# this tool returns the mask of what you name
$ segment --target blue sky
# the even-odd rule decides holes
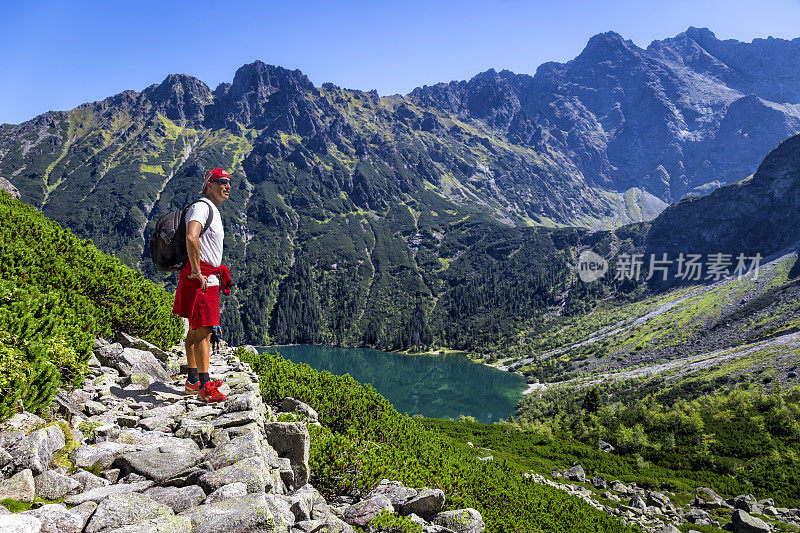
[[[13,2],[2,0],[0,11],[0,122],[20,123],[48,110],[64,110],[130,89],[139,91],[173,73],[193,74],[213,88],[221,82],[231,81],[237,67],[256,60],[303,71],[318,86],[327,80],[343,87],[367,90],[375,89],[381,94],[407,93],[419,85],[468,78],[491,67],[532,74],[543,61],[566,61],[576,56],[591,36],[612,29],[643,48],[653,40],[674,36],[690,26],[710,28],[719,38],[749,41],[758,37],[800,38],[800,0],[724,1],[598,1],[526,2],[508,1],[476,2],[467,0],[384,2],[380,1],[236,2],[180,2],[140,0],[133,2],[95,1],[49,1]]]

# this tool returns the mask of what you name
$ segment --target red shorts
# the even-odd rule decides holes
[[[206,291],[200,291],[201,282],[197,279],[188,279],[191,269],[188,262],[186,266],[180,271],[178,287],[176,292],[173,313],[182,317],[189,319],[189,326],[192,330],[201,327],[211,327],[220,325],[220,309],[219,286],[207,287]]]

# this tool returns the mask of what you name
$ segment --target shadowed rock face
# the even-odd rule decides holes
[[[654,220],[647,238],[649,251],[656,253],[667,252],[671,253],[688,252],[696,253],[719,252],[770,255],[800,240],[800,218],[797,207],[800,203],[800,134],[783,142],[765,158],[752,178],[718,189],[707,196],[688,198],[668,208]]]

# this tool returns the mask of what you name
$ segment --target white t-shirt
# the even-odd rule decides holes
[[[196,203],[189,208],[186,217],[186,227],[188,232],[189,221],[198,221],[201,225],[201,227],[205,225],[209,216],[209,210],[213,210],[213,219],[208,229],[199,236],[199,259],[215,267],[219,266],[222,262],[224,231],[220,214],[216,206],[209,200],[203,197],[202,200]],[[213,275],[208,278],[208,286],[215,286],[219,285],[219,279],[217,275]]]

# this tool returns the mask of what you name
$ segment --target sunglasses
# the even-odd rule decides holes
[[[216,182],[223,186],[225,185],[229,185],[231,182],[231,180],[226,178],[221,179],[214,180],[211,182]]]

